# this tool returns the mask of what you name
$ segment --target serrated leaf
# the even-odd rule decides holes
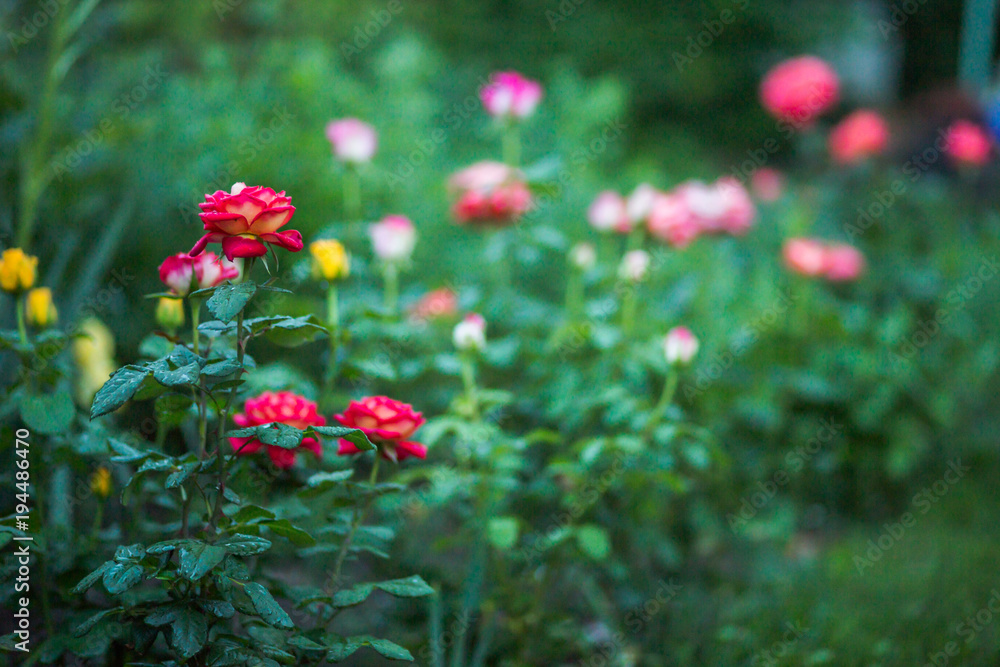
[[[141,565],[126,563],[114,563],[104,572],[102,582],[109,594],[116,595],[120,594],[139,583],[143,578],[144,574],[144,570]]]
[[[194,540],[184,539],[174,539],[155,543],[146,548],[146,553],[156,555],[172,551],[183,546],[194,543]]]
[[[222,562],[228,552],[224,547],[198,543],[180,549],[178,574],[191,581],[196,581],[200,579]]]
[[[105,618],[119,613],[123,610],[122,606],[110,609],[104,610],[91,616],[73,630],[74,637],[80,637],[86,634],[98,623]]]
[[[277,423],[273,423],[256,427],[256,437],[262,443],[269,446],[274,446],[286,449],[294,449],[300,446],[303,436],[303,431],[287,424]]]
[[[166,478],[165,485],[166,488],[175,488],[181,485],[203,466],[201,461],[193,461],[182,465],[179,470],[173,472]]]
[[[157,627],[167,625],[173,622],[177,619],[180,609],[177,605],[170,605],[168,606],[162,606],[155,609],[145,617],[144,622],[150,626]]]
[[[250,280],[237,285],[227,284],[218,286],[207,302],[208,309],[222,322],[231,322],[236,316],[246,305],[256,292],[258,286]]]
[[[333,485],[346,480],[353,476],[353,470],[343,470],[339,471],[318,473],[309,477],[306,483],[308,487],[315,487]]]
[[[435,591],[419,575],[413,575],[409,577],[376,583],[375,587],[396,597],[420,597],[433,594]]]
[[[182,658],[186,659],[198,653],[207,641],[208,635],[208,625],[204,615],[191,609],[182,609],[171,625],[170,642],[171,646],[176,649]]]
[[[233,375],[236,371],[240,369],[240,364],[238,360],[234,359],[225,359],[227,360],[218,361],[207,364],[201,371],[202,375],[208,377],[227,377]]]
[[[297,546],[306,547],[314,545],[316,541],[309,533],[294,525],[286,519],[270,520],[260,522],[260,525],[267,526],[269,530],[287,539]]]
[[[253,536],[242,534],[237,534],[217,544],[229,553],[242,556],[254,555],[262,553],[271,548],[272,544],[269,540],[261,537]]]
[[[365,433],[359,429],[355,429],[342,426],[312,426],[306,429],[307,433],[311,431],[322,436],[333,438],[342,438],[347,440],[356,446],[359,450],[371,450],[375,449],[375,445],[371,443]]]
[[[117,463],[130,463],[139,461],[149,457],[153,453],[146,451],[147,452],[140,451],[121,441],[110,437],[108,442],[112,450],[119,455],[111,457],[111,461]]]
[[[255,505],[248,505],[241,508],[230,518],[236,523],[247,523],[259,519],[275,519],[275,514],[269,510]]]
[[[84,577],[70,592],[74,594],[80,594],[85,592],[91,588],[96,582],[102,578],[107,569],[114,565],[114,561],[109,560],[92,572]]]
[[[231,618],[235,615],[235,609],[232,604],[226,601],[216,600],[199,600],[197,603],[200,608],[209,613],[217,617],[226,619]]]
[[[369,583],[355,585],[352,588],[339,591],[333,596],[332,605],[339,608],[357,605],[366,600],[374,589],[374,585]]]
[[[314,315],[308,315],[296,318],[284,317],[270,324],[266,329],[264,335],[270,342],[282,347],[297,347],[316,340],[329,334],[327,330]]]
[[[139,560],[146,556],[146,549],[140,544],[134,544],[132,545],[121,545],[116,548],[116,552],[114,558],[116,562],[125,562]]]
[[[22,419],[29,428],[42,434],[56,434],[67,430],[72,424],[76,411],[72,397],[68,392],[61,390],[51,394],[26,396],[21,402],[20,409]]]
[[[201,368],[197,362],[191,362],[191,363],[181,366],[173,370],[156,370],[153,375],[155,380],[164,386],[173,387],[197,384]]]
[[[368,645],[381,655],[389,659],[398,660],[413,661],[414,659],[411,653],[405,648],[396,644],[390,640],[384,639],[373,638],[368,641]]]
[[[268,590],[258,583],[251,582],[244,585],[244,590],[250,598],[256,611],[264,622],[276,627],[290,629],[295,626],[288,615],[274,599]]]
[[[91,420],[114,411],[122,406],[138,391],[149,372],[147,369],[136,366],[126,366],[117,370],[101,388],[96,394],[91,409]]]

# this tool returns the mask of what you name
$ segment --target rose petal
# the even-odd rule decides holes
[[[221,240],[223,253],[231,261],[238,256],[242,258],[263,256],[267,254],[267,249],[266,245],[256,238],[250,238],[239,236],[227,236]]]
[[[290,221],[295,210],[292,206],[281,207],[268,209],[260,212],[250,225],[249,232],[259,235],[274,233]]]

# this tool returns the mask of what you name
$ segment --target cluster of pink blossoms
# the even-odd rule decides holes
[[[865,269],[864,257],[859,250],[847,244],[831,243],[809,238],[793,238],[786,241],[783,250],[784,259],[788,268],[797,273],[811,277],[821,277],[834,282],[852,281],[858,279]]]

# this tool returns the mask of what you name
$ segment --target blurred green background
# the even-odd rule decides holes
[[[741,1],[691,3],[577,0],[534,2],[417,1],[133,0],[70,3],[92,11],[74,33],[63,0],[0,1],[0,234],[4,247],[23,243],[41,258],[42,284],[53,286],[64,322],[94,311],[115,331],[119,362],[131,361],[151,324],[153,304],[142,296],[160,289],[155,269],[165,255],[187,250],[201,233],[195,206],[206,192],[242,181],[288,190],[297,208],[293,226],[308,239],[342,232],[340,179],[322,130],[329,119],[356,115],[379,129],[380,153],[362,174],[367,218],[402,212],[417,222],[420,238],[404,302],[445,283],[463,287],[463,304],[476,305],[478,262],[489,244],[450,223],[444,180],[457,167],[498,154],[498,138],[475,94],[485,77],[497,69],[516,69],[544,83],[547,97],[525,131],[525,161],[555,164],[565,176],[517,252],[521,313],[487,312],[498,338],[514,336],[527,317],[541,332],[562,298],[562,256],[571,241],[589,238],[584,211],[596,192],[606,188],[628,191],[641,180],[665,188],[691,177],[710,179],[729,172],[776,131],[755,95],[761,76],[775,61],[812,52],[832,61],[845,82],[838,116],[859,105],[883,109],[894,126],[893,156],[867,173],[831,174],[808,141],[785,143],[770,164],[788,172],[791,194],[763,212],[749,239],[698,245],[677,258],[648,300],[647,336],[666,322],[692,321],[705,346],[691,381],[723,359],[740,329],[770,307],[787,281],[775,258],[785,232],[798,228],[841,241],[848,223],[923,145],[926,131],[957,115],[981,118],[979,90],[957,93],[963,6],[958,2],[919,2],[894,25],[894,2]],[[996,447],[999,434],[997,288],[989,281],[913,362],[899,364],[891,355],[955,288],[1000,247],[992,168],[972,179],[935,168],[858,243],[870,260],[871,274],[856,286],[807,293],[813,308],[806,322],[781,322],[683,406],[725,443],[733,462],[725,474],[666,510],[653,505],[635,510],[633,532],[606,577],[620,588],[619,609],[648,596],[658,566],[632,567],[648,557],[688,582],[674,606],[644,629],[647,664],[747,664],[784,637],[788,621],[810,629],[789,645],[784,664],[920,665],[957,636],[957,624],[984,606],[1000,581]],[[731,531],[726,517],[785,461],[786,452],[813,437],[820,419],[832,418],[845,426],[745,531]],[[911,498],[958,457],[973,470],[896,548],[859,576],[854,558],[914,504]],[[541,421],[556,427],[574,408],[557,402],[581,390],[572,368],[548,374],[496,368],[494,386],[530,385],[524,396],[554,401]],[[378,298],[362,237],[355,234],[356,278],[345,288],[349,318]],[[953,664],[997,664],[1000,622],[986,623]],[[425,391],[418,376],[397,391],[422,395],[431,414],[447,405],[448,386]],[[280,270],[292,285],[305,280],[307,261],[286,257]],[[643,518],[670,526],[674,539],[658,541],[641,533]],[[52,68],[52,41],[72,31],[65,56]],[[318,309],[318,293],[293,298],[292,310]],[[711,26],[725,11],[736,18],[716,35]],[[609,141],[594,143],[609,124],[622,130]],[[522,405],[514,421],[538,417]]]

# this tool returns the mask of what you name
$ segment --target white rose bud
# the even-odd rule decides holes
[[[569,257],[571,263],[576,267],[582,271],[587,271],[591,269],[595,266],[597,259],[596,249],[591,243],[578,243],[570,250]]]
[[[374,253],[380,259],[386,262],[400,262],[408,260],[412,255],[416,241],[416,229],[414,225],[407,217],[400,215],[388,215],[379,222],[369,226],[369,234],[372,241]]]
[[[667,362],[672,365],[686,365],[693,359],[699,348],[699,341],[687,327],[679,326],[670,330],[664,340],[664,351]]]
[[[651,261],[649,254],[642,250],[633,250],[624,255],[618,270],[618,274],[621,279],[636,283],[644,281],[647,277]]]
[[[468,315],[460,322],[455,327],[453,331],[453,341],[456,348],[461,351],[481,351],[485,349],[486,343],[486,321],[481,315],[473,313]]]

